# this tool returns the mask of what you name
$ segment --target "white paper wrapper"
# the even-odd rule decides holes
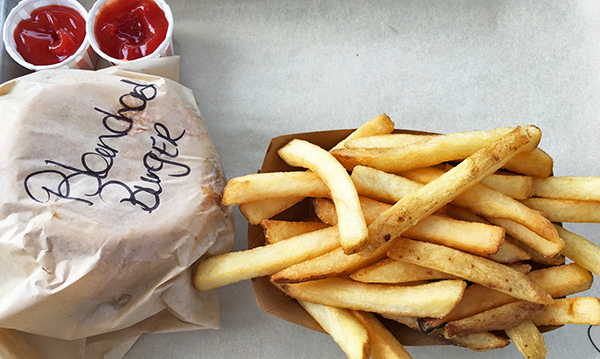
[[[219,327],[217,293],[201,293],[192,288],[191,277],[193,265],[206,253],[220,253],[230,249],[233,241],[232,211],[219,205],[225,181],[220,162],[190,90],[170,80],[160,77],[110,68],[102,72],[71,70],[40,71],[0,86],[0,272],[0,328],[0,351],[4,338],[14,336],[27,343],[35,358],[54,358],[53,353],[70,353],[69,358],[121,358],[142,332],[175,331]]]

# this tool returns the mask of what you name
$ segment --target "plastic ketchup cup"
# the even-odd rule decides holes
[[[3,30],[3,40],[7,51],[12,58],[23,67],[32,70],[38,70],[58,68],[68,68],[93,69],[97,58],[87,39],[86,28],[87,11],[81,4],[73,0],[22,0],[11,11],[6,19]]]
[[[103,58],[113,64],[127,63],[141,61],[145,59],[169,56],[173,55],[172,35],[173,31],[173,17],[172,12],[168,4],[161,0],[97,0],[89,11],[86,27],[88,39],[94,50]]]

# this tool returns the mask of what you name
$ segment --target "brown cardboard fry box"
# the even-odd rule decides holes
[[[258,306],[267,313],[291,322],[319,331],[323,331],[319,324],[292,298],[287,296],[271,284],[268,277],[253,278],[253,288]],[[327,131],[293,134],[276,137],[272,139],[267,150],[260,172],[271,172],[292,170],[293,168],[286,164],[277,154],[277,150],[293,139],[302,139],[318,145],[328,150],[350,134],[354,130],[334,130]],[[440,337],[428,336],[398,323],[388,320],[381,320],[386,326],[399,340],[404,345],[440,345],[449,343]],[[310,200],[305,200],[275,217],[278,219],[293,220],[300,220],[314,215],[311,208]],[[265,241],[262,229],[259,225],[248,225],[248,248],[264,245]],[[396,132],[402,133],[423,134],[423,132],[397,130]]]
[[[38,359],[54,357],[85,358],[121,358],[142,332],[165,332],[219,327],[217,292],[196,292],[191,282],[192,268],[204,254],[214,255],[228,251],[233,243],[233,218],[231,209],[220,204],[226,177],[191,91],[172,80],[148,74],[113,69],[105,72],[74,70],[40,71],[0,85],[0,284],[0,349],[17,341],[2,338],[18,337],[34,348]]]

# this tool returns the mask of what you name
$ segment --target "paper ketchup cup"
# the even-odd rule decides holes
[[[95,52],[104,59],[114,65],[143,61],[149,59],[174,55],[172,38],[173,30],[173,15],[170,7],[164,0],[97,0],[89,11],[86,25],[86,29],[88,40]],[[119,13],[119,17],[124,16],[134,16],[128,13],[126,9],[128,4],[133,4],[137,2],[154,2],[158,7],[162,11],[167,22],[166,32],[162,40],[155,49],[148,49],[143,56],[131,59],[115,55],[111,48],[107,48],[103,33],[98,30],[102,23],[102,11],[115,11],[114,8],[118,7],[124,9]],[[151,19],[138,19],[139,13],[136,13],[132,20],[131,22],[137,25]],[[127,29],[118,29],[122,32],[127,32]],[[113,35],[108,37],[114,39],[118,37]],[[143,33],[143,24],[141,36],[145,36]],[[117,27],[125,25],[117,24]]]
[[[74,0],[22,0],[11,10],[6,19],[3,29],[3,41],[6,49],[12,59],[22,66],[30,70],[39,71],[37,70],[64,68],[89,69],[94,69],[97,57],[87,39],[83,28],[83,41],[74,53],[59,62],[50,64],[36,64],[26,60],[22,54],[18,51],[17,44],[14,37],[15,31],[20,23],[25,20],[29,20],[34,11],[43,7],[56,5],[71,8],[81,15],[85,22],[88,14],[85,8],[78,2]]]

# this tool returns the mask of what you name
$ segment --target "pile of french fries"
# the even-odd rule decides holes
[[[229,180],[223,198],[224,205],[237,205],[249,223],[263,227],[267,245],[207,258],[198,264],[193,283],[201,292],[246,279],[268,276],[274,285],[294,299],[332,336],[349,358],[411,358],[398,339],[383,326],[379,318],[388,318],[430,336],[443,337],[450,343],[480,351],[506,347],[511,341],[526,358],[545,358],[547,350],[541,331],[567,324],[600,325],[600,300],[594,297],[570,296],[590,289],[594,274],[600,274],[600,248],[590,241],[561,227],[560,222],[600,222],[600,177],[552,177],[553,159],[538,147],[542,132],[534,125],[437,135],[394,134],[394,123],[384,114],[366,123],[328,151],[304,140],[294,139],[278,150],[278,155],[296,171],[251,174]],[[315,214],[296,221],[277,220],[273,217],[309,197]]]

